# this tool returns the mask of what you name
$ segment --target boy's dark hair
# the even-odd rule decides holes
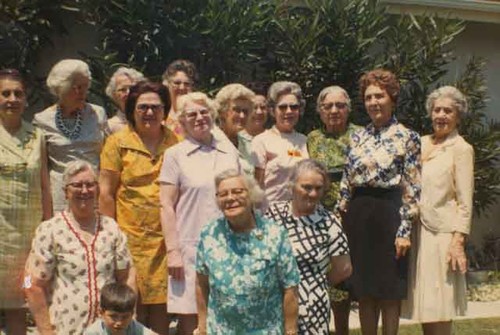
[[[136,304],[137,296],[135,292],[127,285],[122,283],[109,283],[104,286],[101,290],[100,299],[100,306],[103,311],[108,310],[123,313],[129,312],[133,312]]]

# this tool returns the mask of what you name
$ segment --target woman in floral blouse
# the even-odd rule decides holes
[[[255,213],[253,207],[263,194],[253,179],[234,170],[227,170],[216,176],[217,202],[224,216],[206,225],[201,232],[196,258],[197,285],[196,289],[199,321],[199,329],[193,334],[250,334],[273,335],[282,334],[293,335],[297,334],[297,318],[298,310],[297,285],[299,281],[299,274],[290,243],[285,229]]]
[[[386,335],[397,334],[399,325],[400,301],[406,298],[407,288],[407,252],[410,246],[410,235],[412,222],[417,216],[418,210],[417,205],[420,193],[420,140],[419,135],[400,124],[393,114],[399,93],[399,84],[394,74],[386,70],[378,69],[364,74],[360,80],[360,91],[364,99],[365,107],[372,121],[367,127],[353,134],[341,184],[339,210],[344,219],[343,226],[347,233],[353,268],[351,280],[352,291],[355,297],[359,299],[361,327],[364,334],[376,334],[379,315],[382,312],[383,330]]]

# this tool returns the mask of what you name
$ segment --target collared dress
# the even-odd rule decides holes
[[[132,126],[128,125],[127,127],[109,137],[106,142],[101,154],[101,170],[109,170],[120,174],[120,182],[115,196],[116,206],[116,219],[118,224],[127,236],[128,244],[137,272],[137,284],[142,304],[158,304],[166,302],[167,280],[167,264],[165,243],[162,231],[160,213],[160,190],[158,178],[163,160],[163,155],[166,150],[177,143],[177,139],[171,131],[163,126],[163,140],[158,148],[157,153],[153,154],[148,150]]]
[[[421,323],[450,321],[456,317],[465,315],[467,303],[465,275],[457,271],[452,270],[447,258],[449,246],[455,231],[469,235],[473,209],[474,177],[474,149],[455,130],[439,145],[432,145],[432,136],[423,136],[422,141],[422,191],[420,203],[420,224],[414,228],[410,258],[410,282],[407,300],[402,303],[402,316],[410,318]]]
[[[406,298],[408,256],[395,260],[395,237],[410,238],[412,223],[417,217],[420,192],[420,173],[421,169],[420,154],[420,138],[417,133],[406,128],[393,116],[387,125],[378,129],[371,124],[353,134],[349,153],[347,157],[340,189],[339,209],[347,211],[343,226],[347,234],[353,267],[353,272],[350,281],[354,295],[359,298],[364,296],[380,299],[400,300]]]
[[[265,216],[286,228],[298,266],[300,273],[300,281],[298,289],[299,297],[299,315],[298,324],[299,334],[329,334],[330,313],[329,286],[327,274],[330,268],[330,261],[331,257],[349,254],[347,239],[337,218],[329,211],[320,204],[311,215],[296,217],[292,212],[292,206],[291,201],[277,202],[270,206]]]
[[[196,257],[196,272],[208,276],[209,286],[209,291],[207,321],[207,333],[217,335],[238,335],[242,334],[257,335],[279,335],[284,334],[283,325],[284,321],[283,312],[283,289],[295,286],[299,283],[299,273],[286,230],[274,222],[256,215],[256,227],[248,233],[235,233],[230,227],[226,219],[221,217],[209,223],[202,229]]]
[[[121,231],[114,220],[105,216],[98,217],[96,231],[92,241],[88,242],[80,235],[69,213],[65,211],[57,213],[52,219],[42,222],[37,229],[32,243],[32,247],[26,265],[26,272],[25,287],[30,287],[32,280],[49,282],[48,294],[49,312],[51,322],[55,329],[56,334],[79,335],[99,317],[99,307],[100,289],[107,283],[115,282],[115,271],[129,269],[132,262],[126,243],[126,237]]]
[[[352,134],[362,128],[362,127],[349,123],[344,133],[338,136],[327,133],[323,126],[319,129],[311,131],[307,136],[307,146],[310,157],[320,162],[327,168],[331,181],[330,187],[322,200],[323,205],[330,210],[334,210],[334,207],[340,195],[340,181],[349,147]]]
[[[307,137],[295,131],[288,133],[281,132],[275,126],[254,137],[252,144],[251,162],[257,168],[264,169],[264,189],[266,198],[266,202],[262,209],[265,210],[269,204],[278,201],[284,201],[292,199],[289,187],[285,186],[289,183],[291,171],[298,161],[309,158],[307,147]]]
[[[185,136],[185,134],[184,129],[179,120],[179,118],[178,113],[174,111],[170,111],[169,115],[167,117],[164,122],[166,127],[172,131],[175,135],[177,138],[179,142],[183,140]]]
[[[251,155],[251,151],[252,147],[251,144],[254,136],[250,135],[245,129],[237,133],[238,141],[238,151],[240,152],[240,156],[243,161],[246,162],[246,166],[244,166],[245,173],[251,176],[254,176],[254,172],[255,168],[252,164]]]
[[[4,127],[0,125],[0,256],[0,309],[9,308],[21,308],[24,304],[24,294],[22,290],[24,267],[34,233],[36,228],[42,220],[41,165],[44,140],[42,131],[23,121],[21,127],[14,136],[7,132]]]
[[[108,133],[106,113],[102,107],[92,104],[86,103],[81,113],[82,117],[81,129],[78,136],[74,139],[67,138],[56,124],[56,104],[39,113],[35,114],[33,124],[41,129],[45,137],[46,141],[52,198],[54,212],[60,211],[66,209],[66,201],[63,189],[63,184],[62,175],[68,163],[77,159],[88,161],[93,167],[97,169],[99,165],[99,157],[105,137]]]
[[[201,228],[207,223],[221,215],[216,202],[215,176],[219,173],[229,169],[241,170],[238,160],[238,152],[230,142],[221,140],[214,136],[211,145],[204,145],[188,136],[181,142],[166,151],[164,155],[164,161],[159,178],[160,182],[176,186],[178,190],[178,199],[174,208],[176,219],[177,235],[185,273],[185,280],[176,280],[170,276],[169,280],[168,299],[167,308],[170,313],[191,314],[197,314],[195,291],[195,264],[196,248],[199,241]]]

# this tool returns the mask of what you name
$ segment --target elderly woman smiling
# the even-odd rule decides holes
[[[65,201],[63,191],[62,173],[69,162],[78,159],[83,159],[92,164],[94,168],[98,167],[100,152],[104,141],[105,135],[108,131],[106,114],[103,108],[86,102],[91,76],[88,65],[84,61],[73,59],[65,59],[54,65],[47,78],[47,85],[52,94],[56,96],[58,100],[56,104],[35,115],[33,123],[41,129],[46,140],[48,154],[50,179],[54,211],[59,211],[65,209]]]
[[[290,186],[292,190],[292,201],[276,202],[267,211],[266,216],[284,226],[287,230],[299,268],[301,280],[299,286],[299,319],[298,326],[300,334],[329,334],[330,308],[328,289],[331,285],[337,284],[351,275],[351,269],[347,240],[342,230],[339,220],[319,203],[329,183],[326,169],[322,164],[310,159],[299,161],[292,171]]]
[[[233,170],[227,170],[216,176],[217,202],[224,216],[208,224],[202,230],[196,258],[197,284],[197,299],[199,314],[199,326],[197,334],[260,334],[264,335],[285,334],[290,335],[297,334],[297,286],[299,275],[286,230],[275,223],[264,219],[253,210],[254,204],[262,193],[252,178]]]
[[[114,116],[108,120],[108,126],[111,133],[113,133],[123,128],[127,125],[127,121],[125,113],[125,109],[126,101],[130,91],[130,87],[137,83],[138,81],[145,80],[144,74],[134,69],[125,67],[119,67],[114,73],[110,79],[105,91],[107,96],[111,98],[117,107],[115,116]]]
[[[433,134],[422,138],[422,192],[420,204],[420,223],[413,238],[415,244],[411,256],[412,262],[408,302],[404,305],[404,315],[422,323],[424,335],[451,335],[451,320],[458,315],[464,315],[467,301],[466,296],[465,273],[467,268],[464,247],[465,237],[469,234],[473,209],[472,205],[474,186],[474,149],[458,133],[457,127],[460,121],[467,112],[467,102],[465,96],[453,86],[444,86],[434,91],[428,96],[426,106],[432,120]]]
[[[28,303],[35,320],[37,328],[41,335],[68,334],[81,334],[86,327],[93,323],[98,316],[99,300],[98,302],[99,291],[107,282],[123,282],[135,287],[130,255],[127,247],[126,238],[112,218],[100,215],[95,209],[99,190],[96,172],[90,163],[83,161],[74,161],[69,163],[63,174],[64,192],[67,202],[67,208],[51,219],[40,224],[36,232],[26,266],[25,286]]]

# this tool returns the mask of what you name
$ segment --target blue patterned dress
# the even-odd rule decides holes
[[[208,276],[209,284],[209,292],[207,322],[207,333],[221,335],[251,334],[256,335],[274,335],[283,334],[284,323],[283,312],[283,289],[298,285],[300,278],[299,273],[286,230],[277,224],[256,214],[256,228],[248,233],[234,233],[225,218],[220,218],[206,225],[202,230],[196,260],[196,272]]]

